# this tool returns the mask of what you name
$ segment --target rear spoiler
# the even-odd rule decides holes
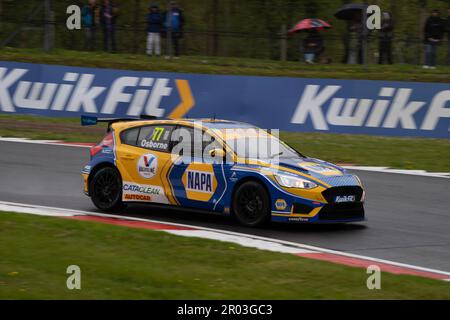
[[[113,123],[123,121],[130,121],[149,120],[153,120],[159,118],[155,116],[143,115],[142,115],[138,118],[100,118],[93,116],[86,116],[82,115],[81,118],[81,125],[84,126],[90,126],[95,125],[99,123],[108,123],[108,127],[107,131],[110,131],[110,128]]]

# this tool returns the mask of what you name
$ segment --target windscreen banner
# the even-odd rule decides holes
[[[383,81],[298,78],[214,75],[119,70],[22,63],[0,61],[0,112],[7,114],[31,114],[55,117],[70,117],[89,115],[108,118],[138,117],[143,114],[172,118],[182,117],[227,119],[248,122],[263,128],[303,132],[317,132],[401,136],[419,136],[437,138],[450,138],[450,83],[397,82]]]

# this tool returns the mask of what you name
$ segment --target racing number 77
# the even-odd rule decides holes
[[[164,132],[164,128],[158,127],[157,126],[154,130],[152,137],[152,141],[159,141],[163,132]]]

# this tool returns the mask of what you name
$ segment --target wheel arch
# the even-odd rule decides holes
[[[117,170],[120,176],[121,176],[119,169],[111,162],[107,161],[103,161],[95,165],[91,170],[88,177],[88,191],[89,195],[91,194],[90,189],[90,187],[92,179],[99,170],[105,168],[105,167],[109,167],[113,168]]]
[[[246,176],[237,181],[233,187],[231,194],[230,209],[231,214],[234,215],[234,211],[232,202],[234,201],[234,197],[237,189],[244,183],[249,181],[253,181],[258,183],[262,185],[267,193],[269,199],[269,203],[272,204],[272,197],[268,187],[267,184],[262,177],[252,176]]]

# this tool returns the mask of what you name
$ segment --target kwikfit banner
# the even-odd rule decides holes
[[[277,77],[230,76],[130,71],[5,62],[0,62],[0,113],[33,114],[60,117],[74,117],[82,114],[106,117],[134,117],[143,114],[174,118],[184,117],[207,118],[211,117],[249,122],[264,128],[294,131],[311,131],[360,134],[412,136],[450,138],[450,83],[429,83],[293,78]]]

